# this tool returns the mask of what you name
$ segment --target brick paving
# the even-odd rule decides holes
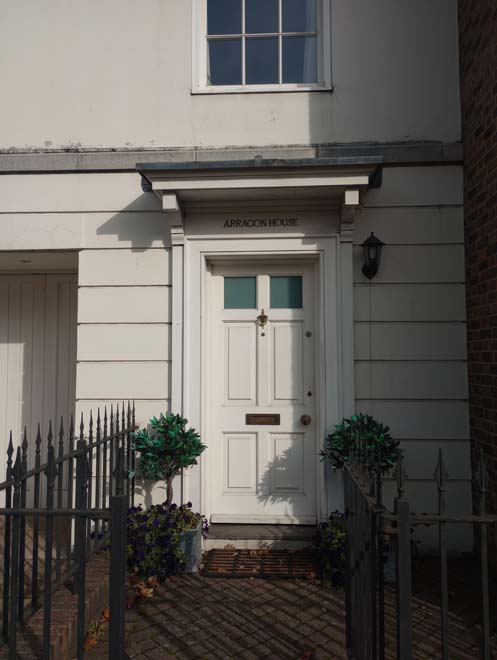
[[[305,580],[265,580],[245,578],[228,580],[190,575],[165,583],[152,598],[139,601],[126,615],[127,652],[130,657],[146,660],[162,660],[173,659],[260,660],[264,658],[331,660],[346,658],[345,645],[345,619],[343,595]],[[106,656],[106,641],[104,637],[85,657],[92,660],[103,660]]]
[[[345,649],[345,618],[343,594],[303,579],[264,579],[250,578],[228,579],[188,575],[165,583],[152,598],[140,600],[126,614],[126,649],[130,658],[149,660],[169,659],[200,660],[261,660],[265,658],[277,660],[333,660],[347,657]],[[413,597],[413,659],[420,660],[440,658],[440,612],[436,603],[423,598]],[[473,617],[468,618],[467,612],[451,613],[449,617],[450,658],[454,660],[474,660],[480,656],[480,630]],[[395,590],[389,586],[386,591],[386,657],[390,660],[396,659],[395,622]],[[107,638],[105,634],[87,655],[88,660],[103,660],[107,658]],[[497,657],[497,645],[494,638],[491,658]]]

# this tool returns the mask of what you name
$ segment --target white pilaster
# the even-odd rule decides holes
[[[172,321],[171,344],[171,385],[170,410],[175,413],[181,414],[183,410],[183,381],[184,347],[183,332],[184,316],[184,230],[182,212],[175,193],[167,193],[162,196],[163,209],[168,215],[170,222],[172,253],[171,273],[172,289],[172,308],[171,313]]]
[[[354,221],[357,208],[359,204],[359,190],[345,190],[340,213],[340,302],[341,324],[341,347],[342,393],[341,400],[342,416],[349,416],[354,413],[355,403],[354,365],[353,280],[353,249]]]

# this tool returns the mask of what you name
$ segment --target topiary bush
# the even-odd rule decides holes
[[[326,439],[320,454],[322,461],[327,461],[334,469],[340,469],[349,461],[352,454],[358,462],[370,467],[374,467],[379,463],[382,473],[389,472],[395,465],[401,452],[398,441],[393,439],[390,434],[390,428],[375,420],[372,416],[360,413],[342,421]]]
[[[206,447],[201,441],[199,434],[192,428],[186,428],[187,420],[176,414],[169,414],[165,415],[161,413],[159,418],[153,417],[147,427],[133,434],[132,445],[133,450],[140,454],[138,467],[141,477],[155,481],[164,481],[166,485],[166,504],[171,505],[173,497],[173,480],[183,469],[197,464],[197,460]]]

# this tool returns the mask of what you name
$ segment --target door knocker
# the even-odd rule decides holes
[[[268,321],[268,317],[265,313],[263,308],[261,311],[261,313],[257,318],[257,323],[262,327],[260,328],[264,328]]]
[[[259,326],[260,326],[263,331],[265,326],[266,325],[268,320],[268,316],[264,313],[264,309],[261,309],[261,314],[257,317],[256,321]],[[261,336],[264,337],[265,335],[265,331],[261,332]]]

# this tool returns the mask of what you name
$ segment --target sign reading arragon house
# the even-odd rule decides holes
[[[239,219],[232,218],[224,222],[224,228],[274,228],[279,227],[283,228],[292,227],[299,227],[299,218],[237,218]]]

